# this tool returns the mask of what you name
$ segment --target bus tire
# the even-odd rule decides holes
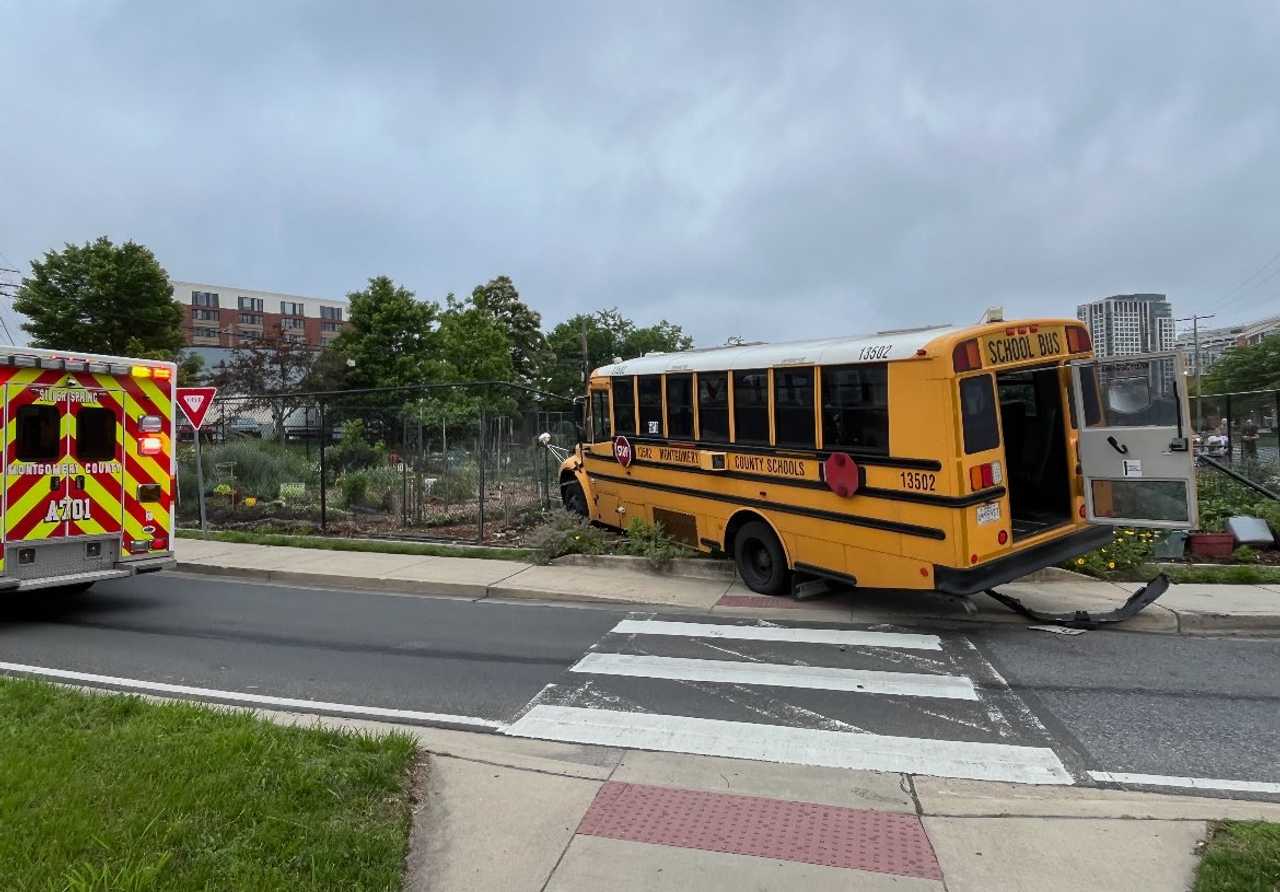
[[[574,478],[561,485],[563,507],[570,513],[583,517],[588,517],[588,508],[585,494],[580,482]]]
[[[753,521],[743,525],[734,538],[734,554],[738,572],[745,584],[754,591],[768,595],[782,595],[788,588],[789,574],[785,554],[777,537],[765,522]]]

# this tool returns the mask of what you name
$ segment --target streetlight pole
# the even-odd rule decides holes
[[[1192,316],[1176,319],[1175,322],[1191,321],[1193,326],[1193,342],[1195,381],[1197,393],[1195,419],[1195,433],[1200,433],[1202,429],[1203,401],[1203,395],[1201,383],[1202,377],[1202,363],[1198,330],[1198,320],[1214,318],[1215,314],[1193,314]]]

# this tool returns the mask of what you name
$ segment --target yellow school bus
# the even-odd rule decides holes
[[[1096,360],[1087,330],[1077,320],[1041,319],[883,332],[866,336],[734,346],[650,355],[597,368],[589,377],[583,441],[561,465],[560,482],[564,506],[601,524],[624,529],[632,517],[655,523],[696,549],[733,556],[745,584],[762,594],[786,594],[798,579],[816,578],[865,587],[934,590],[957,595],[979,592],[1108,543],[1117,524],[1189,529],[1197,515],[1182,355],[1174,353]]]

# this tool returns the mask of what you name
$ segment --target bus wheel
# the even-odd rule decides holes
[[[567,512],[584,517],[588,516],[588,509],[585,494],[580,483],[575,479],[562,484],[562,503]]]
[[[754,591],[768,595],[780,595],[786,591],[789,574],[784,553],[780,543],[769,526],[762,522],[754,521],[743,526],[734,538],[734,552],[738,571],[746,585]]]

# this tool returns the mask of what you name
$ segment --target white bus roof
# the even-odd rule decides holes
[[[650,375],[670,372],[739,370],[796,365],[836,365],[901,360],[916,357],[917,351],[936,338],[958,329],[953,326],[935,326],[926,328],[880,332],[868,335],[775,343],[766,343],[696,349],[679,352],[652,354],[600,367],[593,372],[593,376]]]

